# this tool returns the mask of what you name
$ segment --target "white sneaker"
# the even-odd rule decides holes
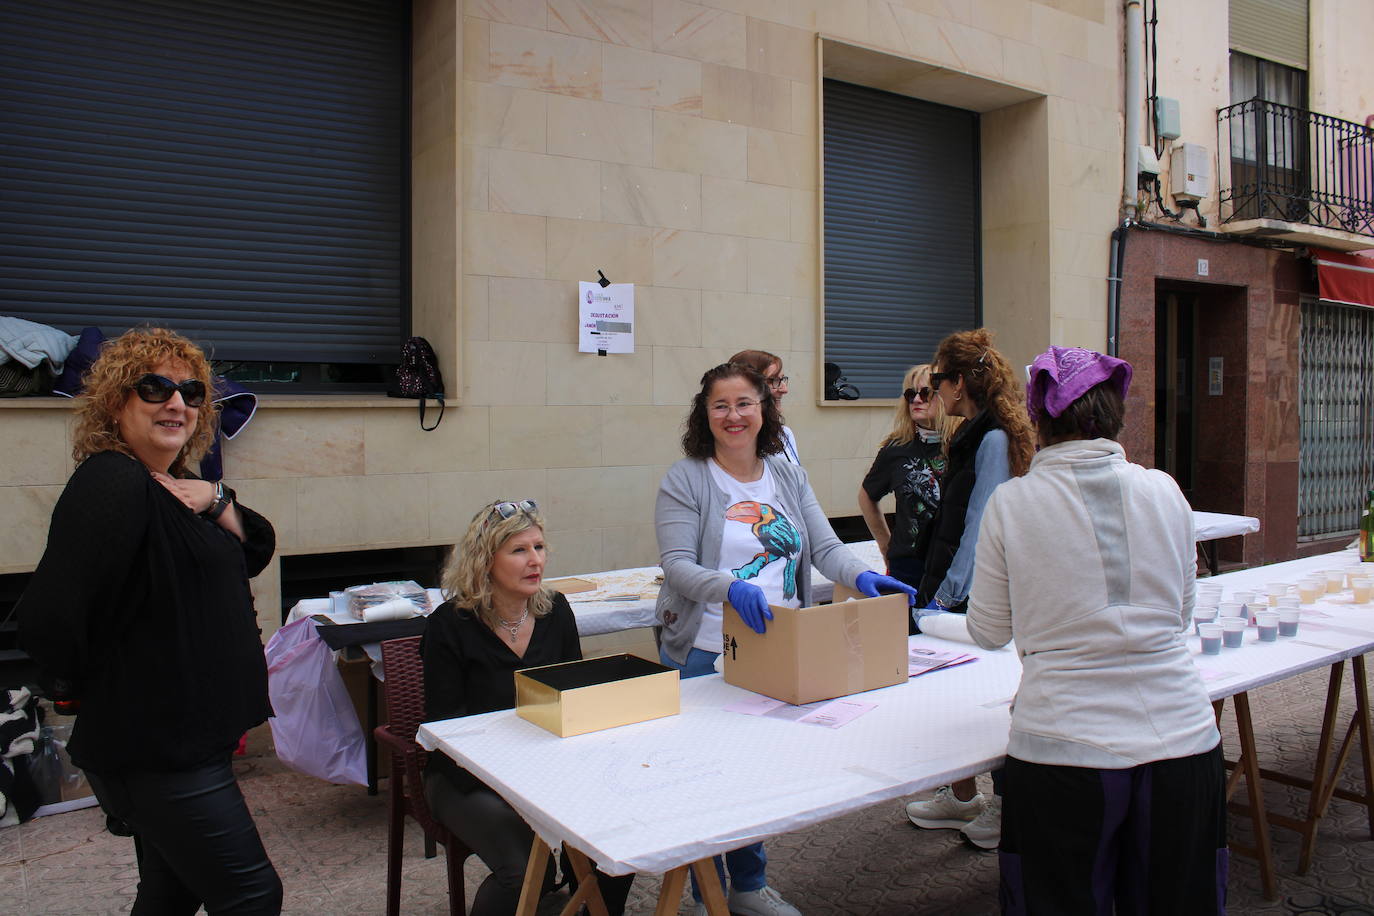
[[[961,829],[979,817],[984,811],[983,795],[978,793],[970,800],[964,801],[955,797],[950,786],[944,786],[939,788],[930,800],[911,802],[906,807],[908,818],[915,826],[927,829],[938,829],[942,828]]]
[[[983,810],[977,817],[961,829],[961,833],[968,842],[983,850],[995,850],[1000,843],[1001,827],[1002,801],[998,795],[986,795],[983,800]]]
[[[727,901],[730,912],[739,916],[802,916],[796,907],[784,900],[778,892],[768,885],[755,891],[741,892],[731,890]]]

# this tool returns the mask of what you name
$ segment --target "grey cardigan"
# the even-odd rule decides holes
[[[706,460],[686,458],[669,467],[657,494],[655,519],[664,583],[657,598],[656,615],[661,628],[661,646],[669,657],[684,664],[696,638],[707,603],[726,601],[734,575],[717,569],[727,496],[713,483]],[[790,518],[801,520],[802,549],[798,558],[797,590],[802,606],[810,604],[810,569],[813,564],[829,579],[854,587],[857,576],[868,568],[838,540],[810,488],[805,469],[782,458],[766,458],[775,483],[777,500]]]

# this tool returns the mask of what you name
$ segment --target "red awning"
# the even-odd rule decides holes
[[[1331,251],[1321,251],[1312,253],[1317,266],[1320,298],[1328,301],[1374,308],[1374,257]]]

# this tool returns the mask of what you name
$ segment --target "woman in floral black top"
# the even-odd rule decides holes
[[[960,420],[945,416],[940,400],[929,389],[930,365],[924,364],[913,367],[905,374],[902,398],[897,407],[892,430],[880,443],[880,449],[859,490],[858,502],[866,523],[887,562],[889,574],[906,583],[918,586],[923,572],[914,551],[918,533],[934,517],[940,498],[939,482],[945,466],[948,442]],[[891,492],[895,497],[895,520],[891,530],[877,503]]]

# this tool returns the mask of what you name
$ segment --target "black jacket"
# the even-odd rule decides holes
[[[941,483],[940,503],[934,520],[921,530],[915,551],[923,560],[923,574],[917,600],[917,607],[928,605],[946,576],[964,534],[966,511],[977,479],[975,461],[978,449],[986,435],[993,430],[1000,428],[993,414],[984,410],[960,426],[950,443],[948,461]],[[963,611],[966,606],[966,598],[951,610]]]

